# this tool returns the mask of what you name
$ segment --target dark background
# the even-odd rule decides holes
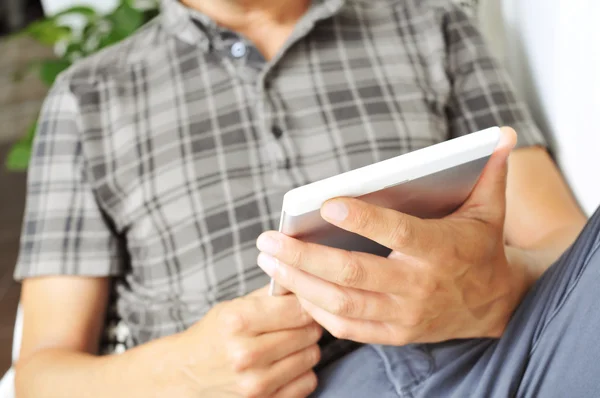
[[[10,32],[23,27],[29,22],[43,16],[42,8],[39,0],[0,0],[0,34],[6,34]]]
[[[24,204],[25,178],[24,173],[8,173],[3,167],[0,171],[0,377],[10,367],[12,339],[15,315],[20,293],[20,285],[13,281],[12,274],[17,256],[19,235]],[[0,144],[0,155],[3,159],[8,148],[8,144]]]
[[[4,160],[11,144],[25,132],[28,125],[36,118],[41,102],[45,95],[46,89],[33,74],[18,82],[12,77],[16,71],[24,67],[32,60],[50,56],[52,51],[24,38],[15,39],[6,37],[10,32],[6,9],[9,0],[0,0],[0,378],[10,366],[13,329],[20,292],[20,285],[13,281],[12,275],[18,252],[18,244],[25,198],[25,189],[26,173],[9,173],[4,167]],[[42,16],[42,11],[39,0],[17,0],[22,14],[21,26]]]

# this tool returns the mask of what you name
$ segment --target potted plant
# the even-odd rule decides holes
[[[54,48],[57,57],[36,61],[23,71],[19,72],[15,79],[21,79],[27,74],[33,71],[37,72],[38,77],[49,87],[53,84],[58,75],[78,60],[116,43],[129,36],[151,19],[155,17],[158,11],[158,0],[148,0],[143,2],[132,0],[116,0],[116,5],[109,13],[100,12],[95,8],[85,5],[73,6],[53,15],[32,23],[14,36],[26,35],[43,44]],[[26,170],[29,162],[32,144],[37,128],[37,123],[33,123],[21,139],[13,145],[4,163],[8,169],[14,171]]]

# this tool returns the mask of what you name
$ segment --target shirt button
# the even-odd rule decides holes
[[[247,47],[243,42],[239,41],[239,42],[234,43],[231,48],[231,55],[236,58],[240,58],[245,56],[247,51]]]
[[[273,126],[272,129],[272,133],[276,139],[280,139],[283,133],[283,132],[281,128],[277,126]]]

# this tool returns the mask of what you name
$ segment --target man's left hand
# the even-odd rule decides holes
[[[503,136],[470,197],[456,212],[442,219],[425,220],[349,198],[334,199],[326,203],[320,211],[324,219],[341,228],[369,238],[391,249],[392,253],[386,258],[364,253],[347,251],[303,242],[273,231],[262,234],[257,243],[260,252],[258,265],[282,286],[297,295],[304,307],[316,321],[338,338],[377,344],[400,345],[416,342],[435,342],[461,338],[499,337],[527,288],[526,271],[511,266],[506,256],[504,242],[505,196],[507,172],[507,159],[516,141],[516,134],[510,129],[503,129]]]

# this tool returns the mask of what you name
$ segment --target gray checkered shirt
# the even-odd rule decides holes
[[[277,229],[283,194],[294,187],[494,125],[512,125],[520,134],[520,146],[544,144],[544,140],[515,96],[503,73],[489,55],[473,22],[452,2],[441,0],[317,0],[299,23],[284,48],[273,60],[265,61],[252,43],[173,0],[163,0],[161,15],[133,37],[83,61],[62,75],[50,92],[42,112],[29,171],[28,195],[19,262],[15,274],[17,279],[46,275],[115,276],[118,314],[129,327],[135,344],[179,332],[196,322],[216,303],[240,296],[269,283],[265,274],[256,266],[255,240],[262,231]]]

